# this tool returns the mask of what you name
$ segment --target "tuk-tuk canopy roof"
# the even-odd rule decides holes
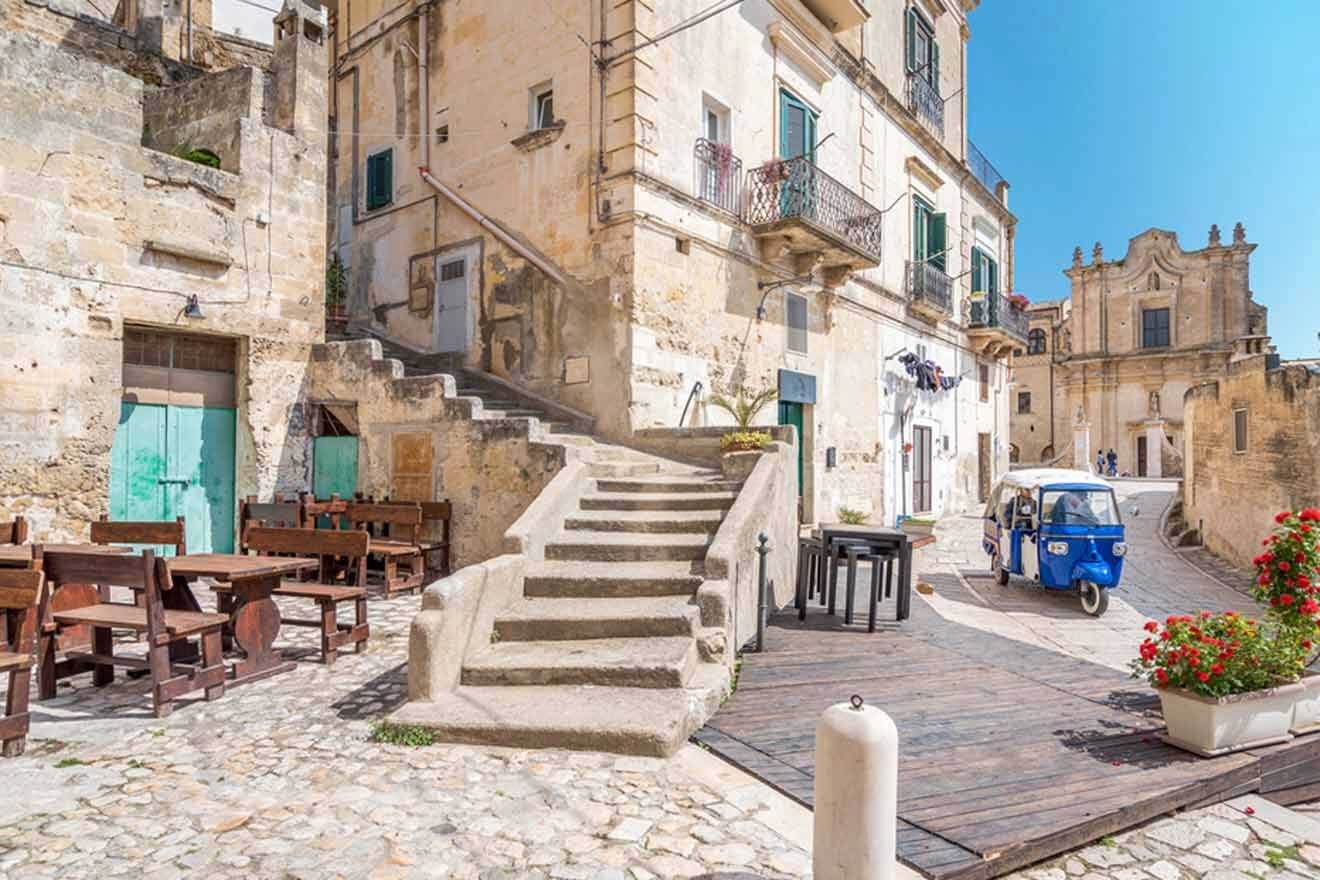
[[[1032,468],[1012,471],[1004,475],[1001,485],[1027,489],[1050,488],[1085,488],[1112,489],[1109,483],[1087,471],[1074,469],[1054,468]]]

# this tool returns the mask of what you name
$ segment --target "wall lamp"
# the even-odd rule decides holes
[[[187,303],[183,312],[184,317],[192,319],[203,319],[204,316],[200,308],[199,300],[197,294],[193,294],[188,297]]]
[[[762,281],[757,283],[757,288],[764,292],[756,310],[756,317],[758,321],[765,319],[766,315],[765,302],[770,292],[778,288],[790,285],[812,283],[813,277],[809,274],[788,279],[773,281]]]

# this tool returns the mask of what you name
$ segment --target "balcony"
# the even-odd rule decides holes
[[[935,86],[916,72],[909,72],[907,78],[907,107],[929,131],[942,139],[944,135],[944,102]]]
[[[733,154],[729,145],[711,141],[705,138],[697,138],[694,147],[694,164],[696,176],[694,190],[698,199],[718,209],[737,216],[741,205],[742,161]]]
[[[804,5],[834,34],[864,24],[869,17],[865,4],[859,0],[803,0]]]
[[[744,219],[752,228],[770,259],[791,254],[800,273],[809,272],[818,265],[826,268],[826,285],[838,284],[852,270],[877,267],[880,263],[882,215],[877,208],[802,156],[786,160],[774,160],[747,172],[747,202]]]
[[[967,162],[974,175],[991,194],[1003,202],[1004,196],[999,187],[1007,187],[1007,182],[969,138],[967,142]]]
[[[918,262],[908,261],[906,265],[907,292],[909,299],[909,310],[915,315],[936,324],[952,314],[952,301],[953,281],[943,270],[928,262]]]
[[[1025,350],[1029,329],[1029,322],[1026,310],[1015,306],[1006,296],[996,293],[986,293],[979,296],[975,293],[969,304],[967,331],[972,347],[981,352],[997,357],[1005,356],[1012,350]]]

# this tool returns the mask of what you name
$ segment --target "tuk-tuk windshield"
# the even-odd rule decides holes
[[[1065,525],[1121,525],[1112,490],[1098,488],[1094,490],[1079,489],[1045,490],[1042,496],[1041,522]]]

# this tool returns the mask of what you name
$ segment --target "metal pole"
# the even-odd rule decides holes
[[[759,556],[758,585],[758,602],[756,648],[757,653],[763,652],[764,646],[765,631],[768,619],[767,584],[766,558],[769,552],[768,541],[768,535],[763,531],[758,534],[759,545],[756,550]]]

